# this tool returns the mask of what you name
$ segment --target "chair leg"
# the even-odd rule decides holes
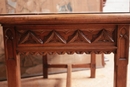
[[[91,78],[95,78],[96,66],[96,57],[95,53],[91,53]]]
[[[47,55],[44,55],[43,58],[43,78],[48,78],[48,66]]]
[[[71,78],[72,66],[73,65],[69,64],[67,66],[67,78],[66,87],[71,87]]]

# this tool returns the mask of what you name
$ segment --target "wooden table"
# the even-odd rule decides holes
[[[19,55],[22,54],[29,54],[27,53],[35,54],[39,54],[43,55],[56,53],[61,54],[67,53],[70,54],[76,53],[80,54],[85,53],[89,54],[92,53],[109,53],[113,52],[115,54],[114,59],[114,86],[112,87],[126,87],[127,79],[127,72],[129,44],[129,32],[130,14],[128,13],[98,13],[92,14],[87,13],[89,14],[25,14],[7,15],[1,14],[0,17],[0,23],[2,24],[3,28],[4,40],[6,65],[7,69],[8,87],[21,87],[20,74],[20,60]]]

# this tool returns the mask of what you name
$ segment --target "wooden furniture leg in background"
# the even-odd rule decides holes
[[[48,78],[48,66],[47,55],[44,55],[43,58],[43,74],[44,78]]]
[[[90,68],[90,76],[91,78],[95,78],[96,74],[95,76],[96,72],[96,54],[95,53],[91,53],[91,59],[90,63],[86,64],[72,64],[72,68]],[[44,78],[48,78],[48,68],[67,68],[66,64],[48,64],[47,55],[43,56],[43,74]]]
[[[105,58],[104,60],[105,56],[104,58],[104,53],[100,54],[102,55],[102,66],[105,67]]]
[[[90,62],[91,66],[90,65],[91,72],[91,76],[89,77],[94,78],[95,78],[96,66],[96,59],[95,61],[96,57],[96,54],[95,53],[91,53],[91,64]]]
[[[69,64],[67,66],[67,78],[66,87],[71,87],[71,78],[72,66],[73,65]]]

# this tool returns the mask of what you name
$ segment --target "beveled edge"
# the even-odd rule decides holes
[[[1,14],[0,17],[0,24],[73,24],[88,23],[93,24],[97,23],[96,24],[100,23],[105,24],[105,23],[108,24],[129,24],[130,22],[130,13],[55,13],[49,14],[51,13],[42,14],[39,13],[35,14]]]

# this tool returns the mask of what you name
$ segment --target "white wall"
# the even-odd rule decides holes
[[[129,12],[130,5],[129,1],[130,3],[130,0],[107,0],[106,5],[103,10],[103,12]]]

